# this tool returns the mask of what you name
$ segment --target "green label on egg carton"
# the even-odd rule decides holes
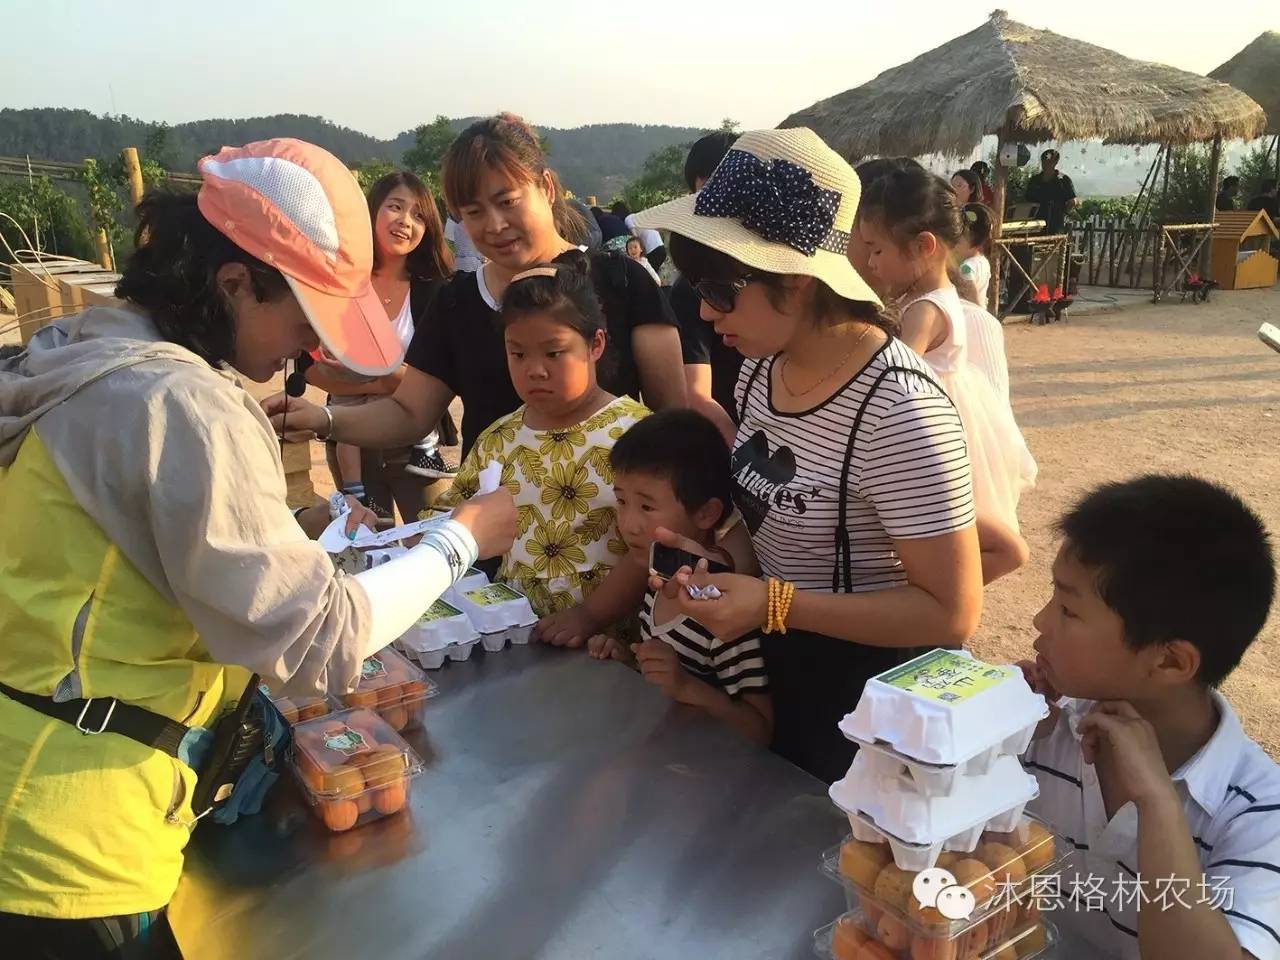
[[[882,674],[877,678],[882,682],[916,696],[936,701],[948,706],[954,706],[1006,681],[1011,675],[1009,668],[991,665],[944,650],[935,650],[900,667]]]
[[[479,606],[492,606],[515,600],[523,599],[521,595],[505,584],[497,583],[477,588],[467,592],[465,596],[472,602]]]
[[[429,622],[437,620],[454,618],[462,615],[462,612],[442,599],[438,599],[432,605],[420,618],[420,622]]]

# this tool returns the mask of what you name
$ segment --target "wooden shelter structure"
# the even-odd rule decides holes
[[[1262,133],[1266,122],[1262,106],[1228,84],[1163,65],[1134,60],[1104,48],[1013,21],[999,9],[982,26],[856,88],[821,101],[784,119],[782,127],[808,126],[851,162],[870,156],[969,155],[987,134],[997,136],[1000,144],[1100,139],[1110,143],[1182,145],[1212,140],[1215,185],[1223,138],[1251,139]],[[996,238],[1001,236],[1008,168],[998,163],[996,167],[995,198]],[[1213,190],[1206,199],[1207,221],[1212,221]],[[992,284],[992,297],[998,296],[998,284]]]
[[[1211,244],[1212,276],[1220,287],[1227,289],[1246,289],[1271,287],[1277,280],[1278,264],[1271,252],[1271,244],[1280,240],[1280,232],[1265,211],[1226,211],[1218,213]]]
[[[1273,160],[1276,179],[1280,180],[1280,33],[1268,31],[1260,35],[1232,58],[1209,73],[1209,77],[1229,84],[1245,93],[1263,107],[1268,118],[1265,133],[1274,137],[1267,151],[1274,154]]]

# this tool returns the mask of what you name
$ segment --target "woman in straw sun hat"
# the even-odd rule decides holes
[[[673,581],[681,609],[725,640],[764,626],[766,664],[775,697],[775,750],[828,782],[843,775],[853,755],[836,724],[856,704],[866,679],[906,659],[918,646],[961,646],[975,629],[981,609],[981,572],[964,435],[958,414],[919,357],[895,339],[876,295],[847,259],[847,246],[861,191],[857,174],[810,129],[749,132],[740,138],[699,193],[638,214],[638,226],[670,230],[671,257],[702,299],[702,318],[746,357],[735,393],[741,419],[732,458],[736,503],[746,520],[764,576],[682,574]],[[714,583],[721,596],[694,600],[679,585]]]
[[[371,230],[366,202],[349,171],[327,151],[297,140],[269,140],[204,158],[199,196],[152,194],[139,205],[137,247],[117,288],[119,306],[91,308],[38,331],[25,352],[0,366],[0,502],[23,507],[0,511],[0,637],[0,939],[25,956],[84,958],[164,955],[164,924],[156,922],[180,879],[184,848],[201,810],[193,809],[200,763],[188,752],[186,728],[210,728],[258,673],[280,693],[348,690],[360,677],[362,660],[397,638],[478,555],[500,555],[515,534],[515,508],[507,491],[471,501],[406,556],[354,577],[337,576],[325,550],[302,532],[329,524],[328,507],[290,513],[277,443],[265,416],[232,371],[265,383],[299,352],[324,346],[349,368],[375,377],[399,367],[402,351],[379,298],[370,290]]]

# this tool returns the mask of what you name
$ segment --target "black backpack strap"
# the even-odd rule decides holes
[[[72,725],[84,735],[91,736],[107,732],[122,735],[179,759],[179,747],[190,728],[146,709],[122,702],[114,698],[75,699],[58,702],[51,697],[31,694],[0,683],[0,694],[45,715]]]
[[[758,360],[749,377],[743,391],[742,398],[738,406],[738,423],[740,424],[744,421],[747,402],[751,391],[757,379],[761,369],[767,362],[772,362],[771,358],[763,358]]]
[[[835,534],[836,555],[832,578],[832,592],[852,592],[852,570],[851,543],[847,527],[848,499],[848,486],[854,445],[865,415],[869,402],[884,381],[891,375],[897,373],[914,375],[930,383],[951,403],[950,398],[943,387],[926,372],[915,368],[891,364],[879,373],[859,405],[848,438],[843,459],[838,497],[838,513]]]

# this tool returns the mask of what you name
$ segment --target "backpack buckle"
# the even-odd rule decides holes
[[[91,729],[85,725],[85,718],[95,698],[88,698],[85,703],[75,723],[75,727],[84,735],[98,735],[105,731],[113,714],[117,702],[117,698],[110,698],[110,703],[97,729]]]

